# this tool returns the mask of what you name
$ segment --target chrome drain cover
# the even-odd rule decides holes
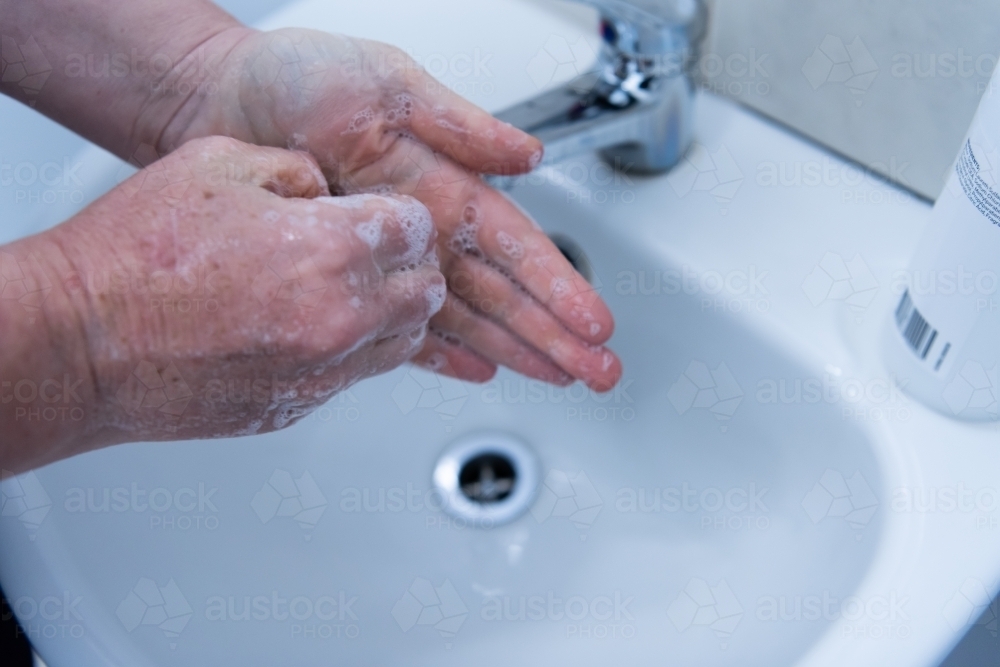
[[[442,500],[442,509],[455,518],[465,520],[473,527],[488,528],[515,520],[530,507],[535,497],[539,480],[537,460],[533,452],[518,438],[502,432],[480,432],[463,437],[452,443],[440,458],[434,469],[433,483]]]

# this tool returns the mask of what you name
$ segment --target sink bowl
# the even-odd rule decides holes
[[[763,381],[799,382],[824,375],[792,358],[735,319],[703,309],[701,294],[647,296],[621,287],[624,275],[683,274],[668,258],[622,242],[586,205],[566,203],[566,190],[550,184],[526,187],[512,194],[548,231],[573,240],[589,259],[595,284],[617,317],[615,344],[628,370],[621,384],[605,396],[580,386],[558,389],[502,371],[487,385],[470,385],[408,367],[360,384],[285,432],[224,441],[125,445],[88,454],[33,473],[54,504],[29,543],[18,526],[4,526],[27,568],[42,556],[81,573],[89,588],[78,606],[88,650],[65,658],[76,664],[322,664],[333,655],[342,663],[454,665],[546,664],[555,657],[576,664],[791,664],[836,617],[799,610],[803,590],[840,606],[860,583],[880,538],[881,512],[872,489],[882,488],[879,467],[865,432],[841,419],[839,404],[821,401],[789,409],[755,398]],[[430,477],[438,456],[456,438],[487,431],[509,432],[533,450],[541,471],[535,502],[522,516],[503,527],[468,521],[444,513]],[[803,622],[777,622],[795,607]],[[773,619],[760,611],[773,598]],[[690,279],[711,284],[712,275]]]
[[[887,276],[914,245],[928,206],[870,178],[851,188],[852,197],[892,194],[890,206],[859,208],[837,186],[773,188],[753,172],[769,165],[815,162],[847,174],[851,166],[720,99],[699,97],[697,143],[687,161],[665,177],[616,177],[591,156],[542,170],[509,194],[579,261],[617,318],[613,346],[624,360],[625,379],[609,394],[550,387],[502,371],[486,385],[471,385],[408,367],[362,382],[284,432],[233,440],[124,445],[95,452],[2,481],[0,580],[37,651],[52,665],[362,664],[801,665],[934,665],[984,609],[1000,578],[996,506],[961,515],[899,503],[947,488],[991,489],[1000,467],[995,460],[996,427],[956,424],[908,400],[877,362],[875,334],[893,301]],[[538,69],[565,44],[583,52],[593,31],[591,14],[560,14],[550,3],[433,1],[416,5],[373,0],[360,9],[345,2],[300,2],[268,23],[335,29],[401,44],[429,66],[465,55],[484,61],[482,79],[447,67],[436,75],[493,111],[576,74],[586,63]],[[475,439],[519,442],[524,505],[499,519],[467,517],[447,506],[434,474],[445,454]],[[89,200],[113,186],[124,174],[121,162],[93,147],[82,156]],[[856,253],[872,276],[862,303],[829,296],[840,264],[857,267]],[[446,49],[432,26],[463,24],[476,30],[450,31]],[[70,208],[48,210],[36,230],[73,214]],[[526,49],[503,39],[517,31]]]

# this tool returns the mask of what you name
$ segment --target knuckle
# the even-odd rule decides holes
[[[356,347],[359,343],[370,339],[376,330],[375,323],[372,318],[366,315],[363,308],[348,307],[341,317],[342,328],[336,345],[338,353]]]

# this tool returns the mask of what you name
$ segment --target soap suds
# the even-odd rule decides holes
[[[443,306],[446,298],[447,290],[445,283],[431,285],[427,289],[426,296],[429,306],[430,315],[433,315],[439,312]]]
[[[519,241],[509,234],[501,230],[497,232],[496,237],[498,243],[502,251],[510,258],[516,260],[523,258],[524,254],[524,246]]]
[[[481,255],[477,237],[480,224],[479,211],[475,206],[468,204],[463,211],[462,219],[449,240],[448,248],[457,254],[470,254]]]
[[[370,193],[359,193],[342,196],[320,196],[313,199],[312,201],[329,205],[333,205],[343,209],[359,209],[364,208],[371,200],[379,198],[375,195]]]
[[[374,112],[369,105],[352,116],[347,127],[341,134],[344,135],[361,133],[368,129],[373,123],[375,116]]]
[[[413,108],[413,98],[407,94],[403,93],[396,96],[395,99],[397,106],[389,109],[385,113],[386,121],[391,125],[399,124],[404,125],[408,123],[412,114]]]
[[[564,278],[554,277],[550,283],[550,289],[554,297],[559,298],[564,298],[571,292],[571,280]]]
[[[431,371],[438,372],[445,368],[447,364],[447,357],[441,353],[435,352],[430,355],[425,362],[426,365]]]
[[[383,232],[383,226],[384,214],[379,213],[371,220],[356,224],[355,233],[370,249],[375,249],[381,240]]]
[[[396,220],[403,233],[407,248],[404,254],[400,257],[400,262],[417,265],[427,255],[427,248],[434,230],[433,220],[427,208],[415,200],[403,201],[395,199],[389,199],[393,204]]]
[[[609,352],[604,352],[602,359],[602,371],[606,371],[610,368],[613,363],[614,359],[613,355]]]

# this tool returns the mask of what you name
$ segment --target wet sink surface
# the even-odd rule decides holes
[[[898,437],[850,415],[866,403],[847,399],[850,354],[826,305],[815,306],[803,281],[831,248],[850,259],[854,248],[835,237],[859,218],[857,238],[877,238],[900,254],[897,227],[880,228],[841,206],[841,192],[755,188],[753,170],[758,163],[834,159],[717,100],[702,100],[699,135],[717,170],[699,175],[704,153],[670,176],[577,187],[572,169],[552,170],[510,193],[546,230],[576,244],[593,270],[594,285],[617,317],[613,345],[626,365],[623,383],[608,395],[548,387],[502,371],[488,385],[469,385],[408,367],[362,383],[285,432],[228,441],[130,445],[99,451],[2,482],[0,578],[39,650],[53,667],[64,665],[366,664],[803,665],[882,664],[906,653],[905,664],[929,664],[958,630],[942,626],[942,611],[973,571],[989,585],[1000,543],[954,531],[954,519],[889,511],[893,488],[991,479],[989,439],[944,459],[921,447],[924,432],[945,438],[949,427],[917,413]],[[572,45],[593,26],[574,27],[537,13],[523,22],[524,3],[437,1],[419,7],[376,0],[351,13],[344,3],[312,3],[278,21],[345,31],[401,43],[427,63],[436,55],[508,53],[507,35],[518,29],[525,43],[544,45],[553,35]],[[490,527],[444,513],[431,476],[439,458],[456,440],[482,433],[504,433],[525,444],[537,461],[539,485],[530,508],[510,523]],[[536,91],[507,84],[524,80],[534,52],[493,59],[484,80],[445,76],[447,84],[495,110]],[[473,18],[492,30],[457,34],[454,54],[411,25]],[[90,197],[122,178],[119,162],[92,152],[84,169]],[[876,273],[899,257],[865,250]],[[829,218],[804,234],[801,211]],[[896,595],[909,601],[905,617],[891,616]],[[946,558],[935,547],[975,539]],[[575,166],[592,175],[598,163],[586,157]],[[392,4],[400,19],[391,25],[380,19]],[[71,213],[50,211],[48,224]],[[904,201],[894,215],[912,214]]]
[[[619,323],[613,343],[625,362],[624,382],[611,394],[594,395],[581,386],[558,389],[502,372],[486,386],[469,385],[408,367],[360,384],[285,432],[228,441],[125,445],[52,465],[35,474],[54,506],[28,542],[26,532],[7,521],[5,543],[19,542],[8,568],[44,560],[53,568],[26,588],[36,591],[69,589],[79,597],[86,643],[118,664],[326,664],[333,654],[341,664],[546,664],[554,657],[579,664],[773,665],[794,662],[837,615],[816,613],[815,600],[832,600],[836,611],[862,579],[878,542],[882,514],[873,493],[882,479],[865,435],[841,417],[838,403],[793,394],[795,384],[819,385],[825,374],[789,359],[737,319],[705,309],[703,296],[665,287],[683,268],[642,248],[627,246],[585,206],[569,203],[558,185],[527,186],[513,194],[547,230],[572,238],[591,262],[595,284]],[[445,446],[461,436],[486,431],[508,432],[527,444],[538,459],[542,482],[531,511],[504,526],[477,525],[444,514],[431,484],[432,469]],[[659,293],[642,294],[658,271],[663,282]],[[75,664],[103,664],[84,651]]]

